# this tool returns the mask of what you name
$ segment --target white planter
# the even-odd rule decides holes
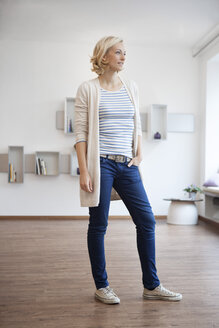
[[[194,192],[189,192],[189,198],[193,200],[197,199],[196,198],[196,193]]]

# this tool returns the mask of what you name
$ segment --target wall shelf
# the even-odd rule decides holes
[[[157,104],[153,104],[150,106],[149,113],[148,127],[150,139],[152,139],[156,141],[162,140],[166,140],[167,138],[167,105]],[[161,138],[156,140],[155,135],[157,133],[161,134]]]
[[[75,98],[71,97],[66,97],[65,100],[64,117],[64,130],[65,134],[73,134],[73,130],[74,116],[74,112]]]
[[[56,111],[56,129],[60,130],[64,130],[64,133],[67,135],[71,135],[75,132],[73,130],[74,118],[74,114],[75,98],[73,97],[66,97],[65,99],[64,106],[64,110],[60,110]]]
[[[35,163],[35,173],[36,175],[49,176],[55,176],[59,175],[60,161],[60,156],[59,152],[47,151],[38,151],[36,152]]]
[[[24,147],[22,146],[8,146],[8,182],[11,183],[23,183],[24,177]]]

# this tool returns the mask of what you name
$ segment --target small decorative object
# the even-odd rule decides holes
[[[154,135],[154,139],[161,139],[161,134],[158,132],[157,131]]]
[[[203,193],[203,191],[197,186],[193,184],[190,185],[182,190],[185,191],[189,193],[189,198],[193,200],[197,199],[196,198],[196,195],[198,192]]]
[[[72,119],[70,119],[69,122],[69,132],[73,132]]]

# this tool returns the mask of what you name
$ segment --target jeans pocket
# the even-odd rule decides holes
[[[133,164],[130,166],[128,166],[129,163],[127,163],[127,166],[130,168],[133,166],[134,167],[138,167],[138,166]]]

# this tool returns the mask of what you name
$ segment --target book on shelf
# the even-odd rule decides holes
[[[47,173],[46,164],[44,160],[42,158],[41,162],[41,166],[42,172],[43,175],[47,175]]]
[[[37,156],[36,161],[36,174],[39,175],[47,175],[47,169],[46,164],[43,158],[38,158]]]
[[[70,119],[69,122],[69,132],[73,132],[72,119]]]
[[[73,132],[73,128],[72,119],[68,117],[67,118],[67,132],[69,133]]]
[[[36,157],[36,174],[39,175],[40,175],[40,166],[39,159],[40,158]]]
[[[8,179],[8,182],[17,182],[17,172],[15,171],[12,163],[9,163]]]

